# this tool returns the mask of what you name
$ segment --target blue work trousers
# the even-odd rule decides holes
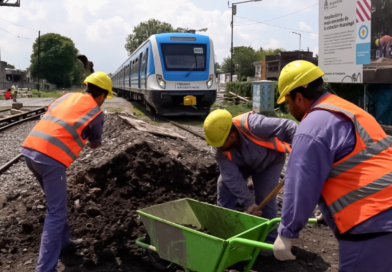
[[[392,272],[392,233],[363,241],[353,241],[339,240],[339,272],[367,272],[371,271],[378,272]]]
[[[276,163],[268,166],[267,168],[262,171],[258,172],[254,171],[251,174],[243,173],[245,182],[249,176],[252,176],[253,184],[255,195],[255,202],[258,206],[262,202],[277,185],[279,181],[279,178],[285,162],[284,159]],[[237,202],[237,198],[230,190],[225,184],[220,175],[218,182],[218,194],[217,205],[230,209],[235,209]],[[272,219],[277,217],[277,207],[276,196],[274,196],[267,204],[262,210],[262,217],[268,219]],[[277,231],[275,230],[267,236],[266,242],[270,243],[274,242],[277,236]]]
[[[40,249],[36,272],[56,272],[57,263],[62,248],[66,246],[70,241],[70,232],[67,215],[67,196],[66,173],[66,169],[65,168],[37,163],[25,156],[26,163],[28,167],[38,180],[45,193],[47,204],[47,214],[45,220],[41,241]]]

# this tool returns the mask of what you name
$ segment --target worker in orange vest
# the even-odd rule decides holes
[[[390,58],[390,49],[391,45],[392,37],[388,35],[386,35],[382,37],[381,38],[376,40],[376,42],[375,42],[380,51],[381,57]]]
[[[290,144],[298,125],[294,121],[280,118],[271,118],[252,112],[242,114],[233,118],[228,111],[219,109],[210,113],[204,123],[205,138],[207,143],[214,148],[215,158],[219,166],[220,174],[217,185],[217,205],[234,210],[239,203],[249,214],[260,215],[257,211],[258,206],[278,184],[281,172],[284,165],[286,156],[291,150]],[[262,210],[262,217],[270,219],[277,217],[277,208],[276,197],[273,197]],[[253,183],[254,194],[248,189],[247,180],[251,175]],[[266,242],[273,243],[277,235],[276,231],[268,236]]]
[[[316,205],[320,208],[325,221],[332,230],[339,243],[339,271],[366,271],[391,272],[392,263],[392,142],[374,118],[361,108],[335,95],[328,93],[323,86],[324,71],[308,61],[295,61],[286,65],[282,70],[279,78],[278,85],[280,96],[277,103],[286,102],[291,113],[300,123],[293,140],[292,149],[286,172],[282,216],[282,220],[278,229],[278,235],[273,248],[275,257],[280,260],[291,260],[296,258],[291,252],[292,240],[299,237],[299,232],[304,228]]]
[[[86,143],[91,148],[96,148],[100,146],[103,126],[103,113],[100,107],[106,99],[113,96],[111,79],[103,72],[96,72],[88,76],[84,81],[87,85],[85,93],[68,93],[53,102],[48,108],[46,113],[39,122],[35,125],[23,144],[21,152],[24,156],[28,167],[38,180],[45,193],[47,204],[47,215],[45,220],[36,272],[50,272],[55,271],[61,250],[69,250],[81,243],[82,239],[71,240],[67,216],[67,198],[66,169],[75,160]]]

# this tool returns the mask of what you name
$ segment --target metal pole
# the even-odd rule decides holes
[[[40,91],[40,32],[39,30],[38,43],[38,60],[37,69],[38,85],[38,94]]]
[[[232,80],[233,72],[233,11],[234,5],[232,5],[232,9],[231,11],[232,15],[231,24],[231,57],[230,74],[230,82],[234,81]]]
[[[302,59],[300,58],[301,46],[301,34],[299,34],[300,38],[299,43],[299,59]]]
[[[367,88],[367,84],[364,84],[364,110],[367,111],[366,102]]]

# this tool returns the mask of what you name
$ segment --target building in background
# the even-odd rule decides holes
[[[318,66],[318,59],[314,57],[313,56],[313,52],[309,51],[300,51],[300,53],[297,49],[297,51],[293,51],[281,52],[280,54],[273,56],[266,56],[266,74],[265,76],[267,80],[278,80],[280,73],[281,69],[286,65],[291,62],[299,59],[301,60],[305,60],[313,63]]]

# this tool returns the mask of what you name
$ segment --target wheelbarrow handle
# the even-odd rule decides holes
[[[136,240],[135,243],[139,246],[148,250],[152,251],[157,252],[156,248],[154,246],[146,244],[144,242],[146,238],[145,236],[143,237],[141,237]]]

